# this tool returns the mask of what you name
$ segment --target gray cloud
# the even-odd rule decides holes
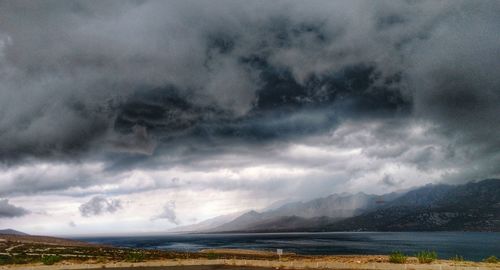
[[[118,135],[118,137],[110,142],[113,150],[118,152],[133,153],[148,155],[152,155],[157,145],[157,142],[149,136],[148,137],[147,129],[142,126],[136,125],[132,127],[133,134],[122,135]]]
[[[24,216],[30,213],[30,211],[29,211],[24,208],[16,206],[10,203],[8,199],[4,199],[0,200],[0,218],[11,218]]]
[[[207,3],[195,1],[45,1],[41,3],[16,1],[0,3],[0,15],[7,22],[0,27],[0,158],[9,173],[0,183],[4,195],[86,189],[121,180],[113,175],[138,168],[149,169],[180,167],[187,170],[212,172],[220,168],[236,169],[257,164],[275,164],[293,166],[329,167],[344,171],[334,177],[340,183],[362,175],[382,171],[385,163],[411,166],[426,172],[441,170],[448,181],[461,181],[500,175],[499,104],[498,54],[499,1],[485,1],[472,4],[468,1],[376,1],[278,1],[268,2],[218,1]],[[335,146],[340,149],[361,148],[362,153],[376,161],[361,165],[340,160],[334,165],[331,157],[294,157],[280,151],[295,143],[303,143],[310,146]],[[241,181],[217,181],[222,189],[249,188],[252,184]],[[36,167],[36,163],[66,164],[75,170],[61,171]],[[150,188],[178,188],[180,184],[168,185],[158,180]],[[256,188],[271,188],[280,180],[270,179],[268,184],[255,184]],[[328,186],[327,176],[321,175],[316,181]],[[33,165],[32,171],[44,172],[33,177],[28,165]],[[84,165],[92,162],[102,164],[97,168]],[[198,188],[205,188],[211,184],[193,183]],[[115,192],[132,192],[130,188],[124,187]],[[239,161],[225,157],[238,155]]]
[[[80,206],[79,210],[82,216],[87,217],[109,213],[113,213],[122,208],[121,201],[116,199],[107,199],[101,196],[95,196],[85,203]]]
[[[163,208],[161,213],[157,216],[152,219],[165,219],[169,221],[169,222],[177,225],[180,224],[180,223],[177,217],[176,210],[176,206],[175,201],[169,201],[169,202],[165,204]]]

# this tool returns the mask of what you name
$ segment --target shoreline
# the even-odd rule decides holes
[[[176,268],[181,267],[186,268],[193,267],[197,267],[202,270],[216,266],[227,267],[263,268],[268,269],[341,269],[345,270],[349,269],[364,270],[462,270],[487,270],[500,269],[500,265],[490,263],[465,261],[461,262],[456,262],[448,260],[437,260],[429,264],[423,264],[411,262],[404,264],[397,264],[384,261],[388,256],[356,255],[350,256],[333,256],[304,259],[290,259],[282,260],[262,259],[258,260],[254,259],[173,259],[154,260],[141,262],[126,262],[122,261],[110,262],[82,262],[74,263],[66,261],[52,265],[33,264],[17,265],[8,265],[0,266],[0,269],[21,269],[44,270],[69,269],[67,270],[92,269],[101,269],[105,268],[114,269],[133,269],[138,267],[155,269],[157,267],[172,267]],[[383,259],[379,262],[373,261],[374,257]]]

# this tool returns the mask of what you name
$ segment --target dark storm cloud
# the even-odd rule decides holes
[[[359,143],[367,155],[384,160],[400,159],[427,171],[441,164],[433,162],[447,155],[455,162],[466,164],[471,158],[477,162],[474,172],[466,177],[484,177],[500,172],[495,162],[499,161],[500,78],[497,74],[500,38],[498,34],[500,5],[498,1],[400,1],[334,1],[269,1],[206,1],[47,1],[41,2],[7,1],[0,4],[0,73],[0,159],[9,164],[26,158],[62,160],[71,157],[93,160],[105,160],[117,169],[132,165],[147,166],[167,155],[169,160],[188,161],[244,147],[267,147],[334,131],[345,122],[353,121],[362,126],[370,122],[383,123],[379,129],[365,129],[372,133],[363,142],[338,139],[337,143],[349,146]],[[427,145],[412,148],[410,143],[423,144],[421,140],[409,141],[407,124],[411,121],[421,121],[433,126],[433,132],[427,136],[444,145],[440,149]],[[58,189],[48,183],[47,189]]]
[[[29,211],[21,207],[16,206],[10,203],[8,199],[4,199],[0,200],[0,218],[9,218],[20,217],[26,215],[30,213]]]
[[[101,196],[95,196],[85,203],[80,206],[79,210],[82,216],[87,217],[109,213],[113,213],[122,208],[121,200],[111,199],[107,199]]]

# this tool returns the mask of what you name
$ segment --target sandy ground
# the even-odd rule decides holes
[[[202,253],[224,254],[235,255],[246,255],[265,256],[269,257],[274,256],[276,256],[276,252],[266,251],[260,250],[240,249],[205,249],[200,251]],[[295,255],[295,253],[286,252],[282,254],[285,256]]]
[[[63,262],[52,266],[36,265],[13,265],[0,267],[0,269],[30,269],[34,270],[91,269],[113,268],[118,269],[152,269],[165,269],[165,267],[175,267],[170,270],[175,270],[180,268],[187,270],[242,269],[255,267],[271,269],[335,269],[392,270],[487,270],[500,269],[500,264],[492,264],[473,262],[456,262],[445,260],[439,260],[429,264],[419,264],[412,259],[406,264],[396,264],[388,263],[387,256],[322,256],[317,258],[293,260],[264,260],[224,259],[216,259],[212,260],[204,259],[160,260],[136,263],[120,262],[96,263],[83,263],[74,264],[70,262]]]

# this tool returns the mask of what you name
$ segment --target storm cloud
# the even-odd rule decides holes
[[[76,1],[49,0],[44,2],[22,1],[0,1],[0,88],[0,195],[7,198],[19,196],[64,196],[81,204],[81,215],[90,216],[117,211],[120,201],[107,200],[107,196],[138,196],[160,190],[169,194],[202,194],[209,200],[211,192],[237,193],[264,202],[293,197],[310,198],[334,192],[371,190],[379,193],[431,182],[461,182],[500,176],[500,75],[500,34],[500,2],[490,1],[296,1]],[[148,213],[176,224],[184,221],[182,198],[175,198],[176,204],[165,206],[162,213]],[[149,205],[164,205],[163,199]]]
[[[111,199],[107,199],[101,196],[95,196],[85,203],[80,206],[79,209],[82,216],[87,217],[109,213],[113,213],[122,208],[122,205],[120,200]]]
[[[28,214],[30,212],[24,208],[16,206],[10,203],[8,199],[3,199],[1,200],[0,201],[0,218],[9,218],[20,217]]]

